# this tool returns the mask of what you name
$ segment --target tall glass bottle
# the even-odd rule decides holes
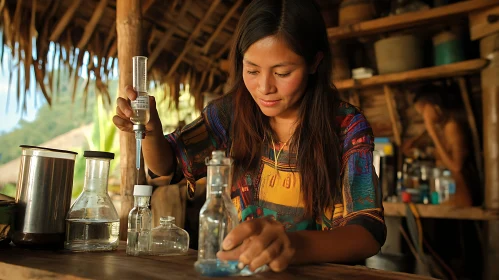
[[[71,207],[66,217],[66,232],[65,249],[73,251],[103,251],[116,250],[119,242],[119,216],[108,194],[108,181],[110,162],[114,157],[113,153],[93,151],[85,151],[84,156],[86,159],[86,166],[83,192],[79,196]]]
[[[237,267],[238,261],[221,261],[217,259],[216,255],[218,251],[222,250],[222,243],[224,239],[231,230],[238,225],[238,219],[237,212],[230,198],[230,192],[232,176],[231,169],[232,162],[230,158],[225,157],[224,151],[213,151],[211,160],[206,159],[207,171],[207,178],[206,201],[200,211],[199,225],[198,259],[195,265],[196,270],[204,275],[211,276],[220,276],[237,274],[240,270]]]
[[[152,186],[146,185],[134,185],[134,208],[129,212],[128,221],[128,226],[127,243],[126,254],[134,256],[150,254],[152,218],[152,213],[149,207],[150,198],[152,194]]]

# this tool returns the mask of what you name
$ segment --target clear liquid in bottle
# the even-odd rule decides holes
[[[119,241],[119,220],[111,221],[102,220],[92,221],[81,219],[68,219],[66,222],[66,239],[67,241],[66,248],[75,251],[109,251],[117,249]]]

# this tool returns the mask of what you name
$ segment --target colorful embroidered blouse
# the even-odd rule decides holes
[[[278,157],[278,163],[276,172],[274,149],[272,145],[264,144],[257,175],[247,175],[239,179],[231,191],[231,197],[241,221],[271,215],[283,224],[288,231],[305,230],[328,230],[341,226],[353,224],[361,225],[368,230],[382,246],[386,236],[383,214],[381,189],[372,163],[374,140],[371,128],[365,117],[354,107],[345,102],[339,104],[336,121],[340,131],[339,137],[342,144],[341,169],[342,199],[334,202],[334,207],[325,210],[322,216],[314,220],[304,218],[304,202],[300,193],[300,175],[296,167],[296,155],[284,149]],[[232,95],[228,94],[210,103],[203,111],[200,117],[190,124],[166,136],[177,156],[177,167],[173,177],[172,184],[185,178],[188,183],[189,194],[193,195],[196,181],[206,176],[205,158],[210,156],[213,150],[226,150],[228,155],[230,146],[229,131],[233,114],[232,109]],[[279,154],[280,147],[276,146],[275,151]]]

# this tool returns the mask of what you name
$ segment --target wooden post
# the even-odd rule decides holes
[[[487,37],[481,40],[482,46],[481,51],[481,56],[490,59],[490,63],[481,73],[482,96],[483,116],[483,135],[485,178],[485,207],[489,210],[499,211],[499,48],[499,33],[491,35],[495,37],[494,41],[494,46],[497,39],[498,45],[485,52],[488,48],[482,45],[491,41]],[[486,228],[484,272],[484,279],[499,279],[499,269],[497,265],[499,262],[499,242],[497,238],[499,231],[499,220],[487,222]]]
[[[132,57],[138,55],[142,55],[141,48],[141,31],[142,21],[140,0],[117,0],[116,8],[117,14],[116,19],[118,52],[119,74],[119,93],[120,97],[127,98],[126,93],[124,90],[125,86],[132,84]],[[120,190],[121,196],[120,231],[120,240],[126,240],[127,232],[127,228],[128,214],[133,206],[133,188],[136,183],[135,160],[135,143],[134,134],[120,131],[120,160],[121,182]],[[144,175],[142,171],[138,182],[143,183],[144,179]]]

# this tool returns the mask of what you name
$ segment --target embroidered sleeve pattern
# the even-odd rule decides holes
[[[378,185],[378,179],[373,164],[374,138],[371,127],[365,117],[360,113],[356,111],[353,113],[349,113],[341,121],[340,143],[342,143],[341,174],[342,199],[341,203],[336,202],[333,213],[329,215],[324,215],[322,229],[331,229],[338,226],[357,224],[362,226],[369,231],[378,242],[383,245],[386,238],[386,229],[384,221],[381,189]]]
[[[206,171],[205,158],[209,157],[212,151],[219,149],[227,150],[228,140],[228,133],[230,125],[230,113],[232,98],[226,95],[210,103],[196,120],[181,129],[178,129],[172,133],[165,136],[175,153],[177,161],[176,171],[173,176],[171,183],[176,183],[184,178],[188,181],[189,193],[193,195],[196,181],[206,176]]]

